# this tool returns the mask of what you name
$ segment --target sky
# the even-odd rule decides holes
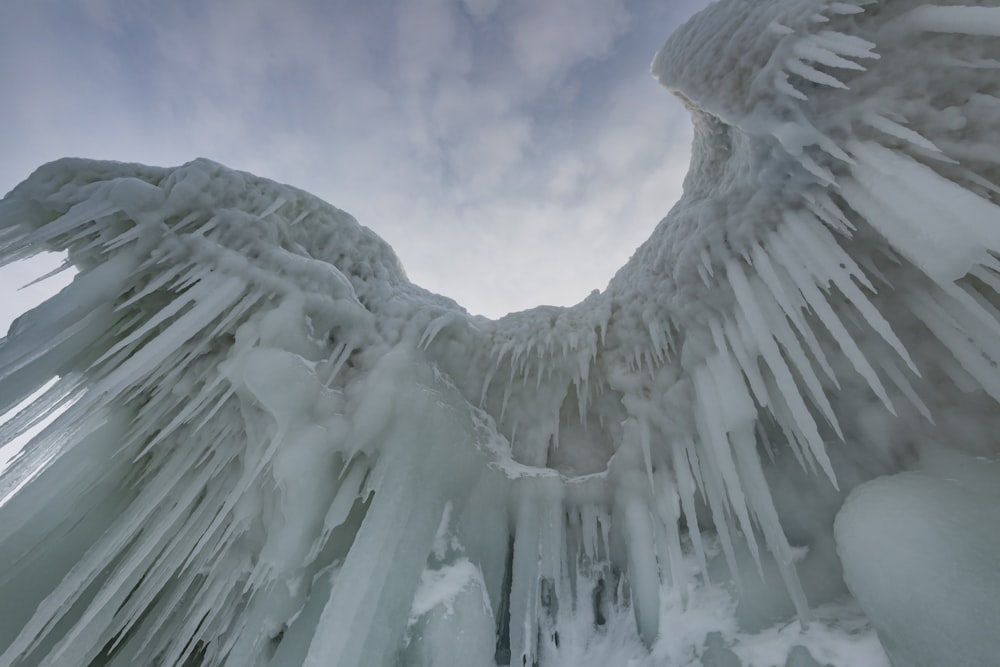
[[[649,74],[649,63],[668,35],[709,0],[210,0],[2,0],[0,8],[0,194],[7,192],[43,163],[66,155],[174,166],[200,156],[302,188],[351,214],[394,246],[412,282],[455,299],[472,312],[494,317],[537,305],[572,305],[606,284],[679,197],[692,134],[687,113]],[[0,331],[19,312],[44,296],[44,291],[13,291],[29,277],[55,264],[43,259],[0,271]]]

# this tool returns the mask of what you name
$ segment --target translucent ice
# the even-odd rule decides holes
[[[1000,470],[996,463],[957,454],[928,462],[923,469],[880,478],[854,489],[837,518],[836,533],[847,584],[874,623],[896,667],[928,667],[942,665],[989,665],[1000,652],[1000,642],[995,633],[995,621],[1000,615],[1000,536],[994,528],[1000,521]]]

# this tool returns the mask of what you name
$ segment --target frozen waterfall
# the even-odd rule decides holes
[[[690,108],[696,137],[683,197],[603,291],[570,308],[542,307],[489,321],[410,283],[390,247],[350,216],[299,190],[199,159],[175,169],[67,158],[41,167],[0,202],[0,264],[49,250],[64,251],[78,273],[68,287],[18,319],[0,344],[0,414],[45,388],[0,430],[0,446],[55,415],[0,476],[0,666],[296,667],[467,666],[985,667],[1000,661],[1000,207],[1000,3],[908,0],[719,0],[673,35],[653,61],[652,74]]]

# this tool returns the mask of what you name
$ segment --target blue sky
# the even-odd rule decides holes
[[[7,192],[41,163],[66,155],[174,165],[202,156],[309,190],[356,217],[395,246],[412,281],[456,299],[472,311],[493,316],[543,303],[568,305],[601,288],[676,200],[687,165],[691,129],[685,110],[647,73],[650,60],[669,34],[708,0],[422,0],[288,1],[8,0],[0,4],[0,191]],[[9,291],[36,265],[0,272],[0,327],[38,295]]]

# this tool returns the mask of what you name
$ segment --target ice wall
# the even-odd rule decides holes
[[[1000,109],[1000,7],[903,1],[725,0],[711,5],[669,40],[653,62],[653,74],[690,107],[697,136],[684,196],[605,289],[572,308],[538,308],[490,322],[409,283],[390,247],[346,214],[300,191],[199,159],[174,169],[68,159],[45,165],[0,202],[0,262],[47,250],[63,251],[79,273],[58,295],[18,319],[0,345],[0,413],[58,378],[0,431],[0,445],[59,412],[0,479],[0,665],[15,665],[697,665],[903,667],[981,663],[996,648],[985,623],[1000,607],[995,568],[995,466],[1000,428],[1000,136],[993,121]]]

